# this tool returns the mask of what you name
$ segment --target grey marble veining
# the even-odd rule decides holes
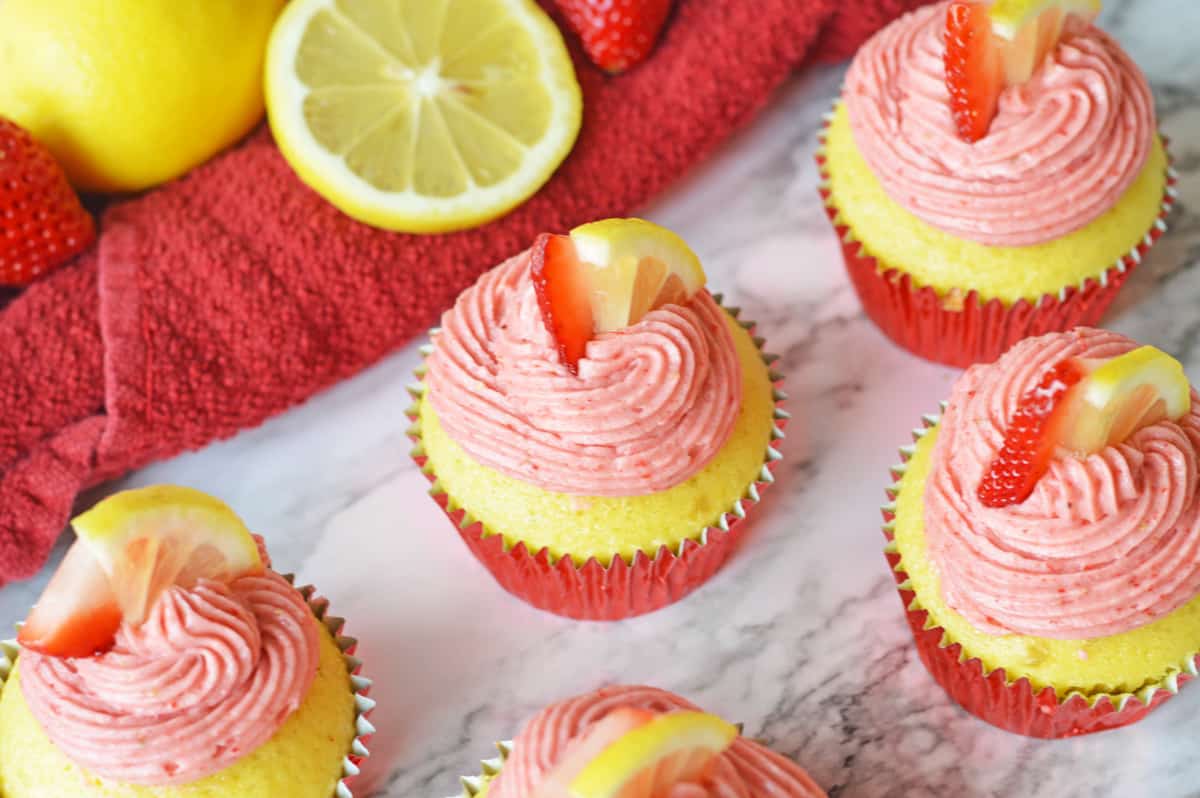
[[[1133,728],[1075,740],[1042,743],[1006,734],[967,716],[947,699],[918,662],[881,549],[879,506],[898,445],[909,442],[909,430],[946,395],[957,371],[924,363],[896,349],[865,319],[841,268],[839,252],[818,200],[812,155],[821,118],[836,95],[844,68],[823,68],[799,75],[760,119],[644,214],[683,233],[705,261],[712,285],[744,308],[783,359],[792,416],[777,485],[758,509],[752,533],[736,559],[686,601],[650,616],[616,624],[575,623],[539,613],[503,593],[471,557],[426,494],[426,482],[407,458],[405,385],[419,357],[415,345],[261,428],[137,473],[107,490],[164,481],[187,483],[222,495],[268,538],[276,564],[318,585],[348,622],[376,684],[378,734],[359,792],[381,798],[440,798],[456,791],[458,776],[476,774],[479,760],[546,702],[610,682],[646,682],[674,690],[732,719],[801,762],[834,797],[879,798],[928,796],[1070,798],[1200,796],[1200,764],[1191,735],[1200,705],[1200,685],[1193,686]],[[1200,381],[1200,64],[1194,57],[1200,5],[1189,0],[1108,2],[1104,21],[1149,75],[1181,178],[1171,229],[1128,283],[1108,323],[1113,328],[1173,352]],[[0,619],[20,619],[49,574],[0,590]]]

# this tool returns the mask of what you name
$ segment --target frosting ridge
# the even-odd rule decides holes
[[[512,752],[489,788],[488,798],[531,798],[542,779],[574,741],[593,724],[615,709],[623,707],[635,707],[658,713],[699,709],[683,698],[657,688],[637,686],[612,686],[551,705],[534,716],[515,739]],[[714,774],[702,783],[676,784],[670,794],[671,798],[824,798],[825,794],[797,764],[762,745],[739,736],[718,758]]]
[[[629,496],[665,490],[690,478],[715,456],[731,432],[742,402],[740,366],[723,310],[707,292],[700,292],[685,306],[669,305],[651,312],[631,327],[595,337],[573,376],[559,360],[554,340],[544,326],[531,277],[528,251],[492,269],[460,295],[453,308],[444,314],[426,376],[428,397],[447,433],[476,461],[545,490],[595,496]]]
[[[944,77],[942,34],[947,2],[914,10],[879,32],[860,49],[849,69],[843,91],[856,144],[889,196],[924,222],[959,237],[994,246],[1027,246],[1051,240],[1084,226],[1111,207],[1136,178],[1147,159],[1156,124],[1151,93],[1142,72],[1112,38],[1093,25],[1065,37],[1027,83],[1004,90],[987,136],[972,144],[959,139],[950,111]]]
[[[980,629],[993,634],[1022,634],[1058,639],[1087,639],[1123,633],[1165,616],[1200,593],[1200,399],[1194,391],[1191,411],[1177,422],[1163,421],[1141,429],[1125,441],[1084,459],[1056,458],[1027,501],[1004,508],[985,508],[975,495],[978,484],[1002,443],[1007,423],[1022,396],[1055,364],[1067,357],[1108,358],[1132,350],[1138,344],[1113,332],[1081,328],[1068,333],[1053,333],[1021,342],[994,364],[973,366],[957,381],[940,425],[925,493],[925,526],[930,555],[938,570],[946,603]]]
[[[196,781],[221,770],[266,742],[302,703],[315,677],[320,653],[316,622],[302,596],[278,574],[268,571],[261,575],[244,577],[228,584],[203,579],[192,588],[171,587],[155,602],[146,621],[137,628],[122,626],[113,649],[94,658],[60,659],[23,650],[20,659],[20,683],[29,709],[58,749],[84,769],[108,780],[145,785],[172,785]]]

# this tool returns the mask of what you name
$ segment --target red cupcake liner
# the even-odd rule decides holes
[[[1166,218],[1176,198],[1177,175],[1168,156],[1165,190],[1158,218],[1136,246],[1097,277],[1086,279],[1081,286],[1068,286],[1056,294],[1046,294],[1035,302],[1023,299],[1009,306],[999,299],[984,300],[976,291],[940,295],[931,286],[917,287],[909,273],[883,263],[867,253],[848,225],[840,221],[840,211],[831,198],[823,144],[815,156],[822,182],[819,190],[826,213],[838,236],[848,274],[867,315],[894,343],[928,360],[962,368],[993,361],[1023,338],[1098,323],[1127,279],[1167,227]],[[1164,149],[1169,140],[1162,136]],[[827,116],[823,128],[830,124]]]
[[[1200,655],[1182,663],[1180,671],[1133,693],[1070,693],[1060,699],[1052,685],[1036,691],[1026,676],[1011,681],[1002,667],[988,672],[979,657],[967,657],[960,642],[947,644],[944,627],[931,625],[928,612],[921,607],[901,563],[901,557],[894,544],[895,497],[915,447],[905,447],[900,450],[902,463],[892,469],[893,482],[888,491],[889,503],[882,508],[886,540],[885,556],[896,580],[901,600],[921,660],[936,682],[964,709],[979,718],[1006,731],[1037,738],[1064,738],[1094,733],[1135,723],[1179,691],[1182,685],[1197,675]],[[939,423],[939,415],[926,415],[921,428],[914,430],[913,437],[916,442]]]
[[[416,373],[421,381],[409,389],[415,403],[406,413],[413,423],[407,434],[416,444],[411,457],[434,486],[430,494],[447,515],[471,552],[505,590],[541,610],[578,620],[617,620],[652,612],[680,600],[715,574],[734,552],[744,535],[748,513],[774,481],[773,472],[781,456],[777,448],[789,415],[780,406],[787,396],[778,389],[783,377],[769,367],[778,358],[763,351],[763,339],[754,336],[754,322],[737,322],[752,335],[774,384],[774,425],[759,476],[716,522],[683,541],[674,551],[663,545],[652,557],[639,550],[630,562],[616,555],[607,567],[594,557],[579,566],[569,554],[554,559],[546,548],[532,553],[522,541],[508,548],[503,535],[493,532],[473,517],[442,489],[422,449],[418,412],[424,392],[423,368]],[[739,308],[725,308],[737,320]]]
[[[329,631],[342,654],[343,660],[350,675],[350,684],[355,706],[355,735],[348,751],[342,762],[342,775],[336,784],[330,798],[353,798],[352,783],[359,774],[361,762],[370,756],[367,744],[376,730],[368,719],[377,704],[369,695],[372,682],[361,674],[362,662],[355,654],[357,639],[342,635],[345,619],[329,614],[329,600],[317,595],[314,586],[302,586],[296,588],[306,602],[316,619]],[[20,649],[15,640],[0,640],[0,686],[1,688],[18,660]],[[283,578],[294,585],[295,577],[291,574],[282,574]]]

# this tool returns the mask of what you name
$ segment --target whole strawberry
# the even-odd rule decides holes
[[[646,58],[654,46],[670,9],[671,0],[556,0],[570,27],[581,37],[586,53],[596,65],[611,73],[623,72]]]
[[[95,240],[95,228],[91,216],[84,210],[60,166],[46,148],[32,138],[23,128],[4,118],[0,118],[0,285],[23,285],[67,262],[89,246]]]

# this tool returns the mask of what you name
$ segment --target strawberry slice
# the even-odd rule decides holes
[[[1152,346],[1144,346],[1111,359],[1068,358],[1045,372],[1037,386],[1023,395],[1009,423],[1003,443],[976,490],[982,505],[999,509],[1026,500],[1055,457],[1084,457],[1125,440],[1142,428],[1166,419],[1176,420],[1191,411],[1191,388],[1180,362]]]
[[[72,546],[38,602],[18,633],[18,641],[21,646],[50,656],[67,657],[85,657],[100,653],[111,647],[122,620],[122,612],[105,573],[86,545],[77,541]]]
[[[992,28],[986,4],[958,0],[950,4],[946,17],[944,62],[946,83],[950,98],[950,108],[960,137],[967,142],[975,142],[985,135],[995,114],[1000,95],[1005,86],[1001,49],[993,40]]]
[[[947,7],[944,34],[944,68],[951,112],[960,137],[967,142],[976,142],[987,134],[1004,88],[1026,82],[1065,33],[1079,29],[1095,18],[1100,9],[1099,0],[998,0],[993,3],[964,0],[956,0]]]
[[[984,506],[998,508],[1022,502],[1032,493],[1037,482],[1048,468],[1057,448],[1058,429],[1066,420],[1063,409],[1069,405],[1063,401],[1070,389],[1087,375],[1078,359],[1069,359],[1059,363],[1045,373],[1037,386],[1023,395],[1009,424],[1002,447],[990,465],[978,488],[978,496]]]
[[[581,37],[584,48],[592,62],[611,74],[620,73],[643,61],[653,49],[671,7],[671,0],[556,0],[570,28]]]
[[[586,268],[578,256],[574,245],[569,236],[541,234],[533,246],[531,268],[533,281],[544,323],[556,342],[561,360],[573,374],[578,374],[578,362],[585,354],[587,344],[593,336],[593,322],[590,299],[590,284],[587,278]]]

